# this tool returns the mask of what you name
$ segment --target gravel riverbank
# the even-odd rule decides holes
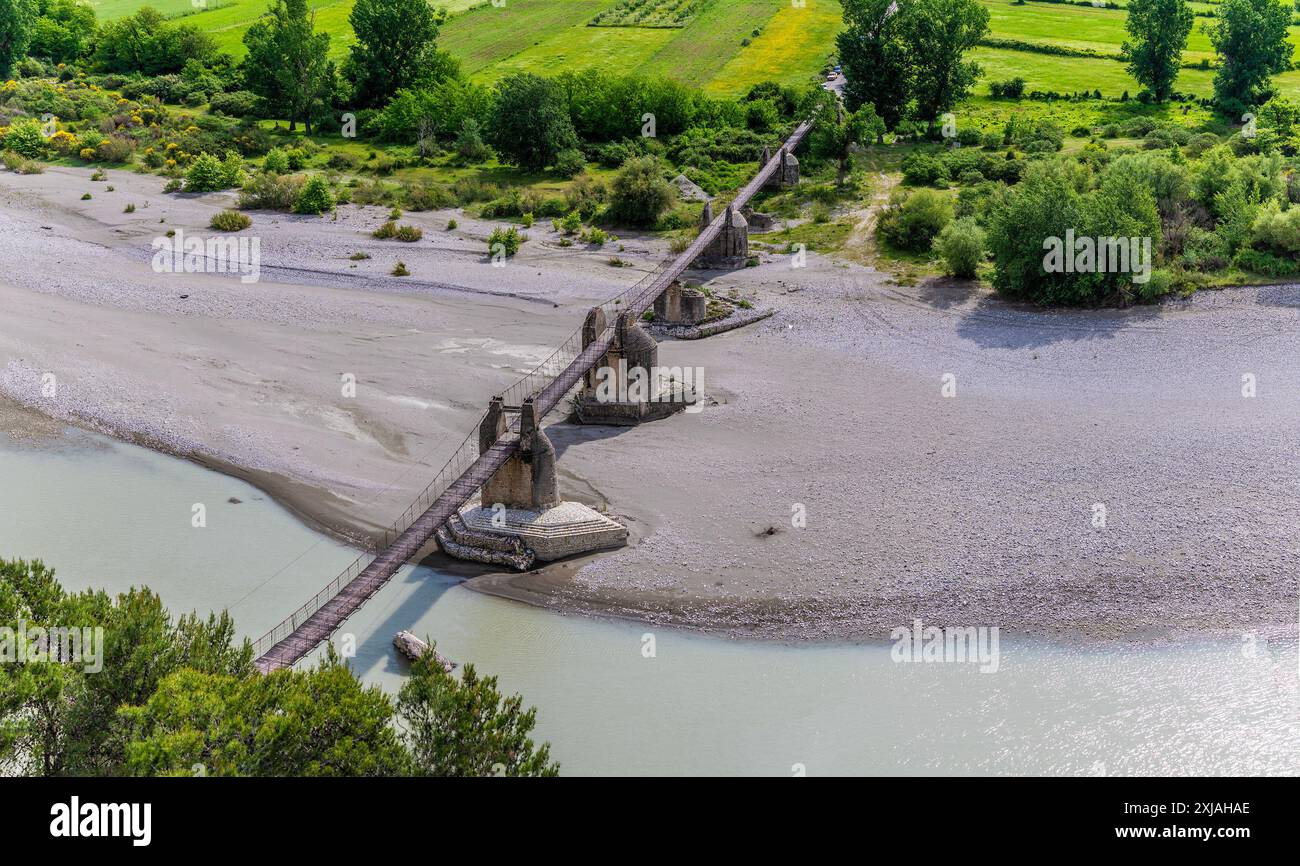
[[[631,430],[551,425],[566,496],[608,506],[629,521],[636,544],[618,553],[520,575],[478,574],[471,586],[539,604],[769,638],[883,640],[896,624],[995,625],[1014,632],[1084,640],[1141,640],[1201,633],[1294,631],[1300,567],[1300,351],[1300,287],[1231,289],[1152,309],[1054,312],[1018,308],[958,285],[894,286],[879,273],[810,256],[808,269],[792,270],[782,258],[714,279],[779,311],[764,321],[710,339],[661,343],[661,364],[704,367],[707,409]],[[619,255],[633,268],[609,268],[610,251],[560,249],[540,226],[506,269],[492,268],[482,253],[489,226],[458,215],[460,229],[445,231],[447,214],[407,214],[426,234],[417,245],[374,240],[368,233],[387,217],[381,209],[343,206],[338,220],[253,213],[262,259],[260,283],[225,275],[159,275],[150,267],[151,241],[170,228],[201,235],[229,195],[166,196],[157,177],[110,171],[111,194],[82,170],[55,168],[31,177],[0,172],[0,245],[10,266],[0,278],[0,396],[12,402],[0,420],[31,432],[51,418],[93,427],[247,477],[321,529],[358,539],[390,521],[434,475],[495,392],[536,363],[580,325],[584,309],[632,284],[666,252],[655,239],[627,238]],[[386,276],[399,257],[413,276]],[[348,374],[356,378],[355,398],[340,390]]]

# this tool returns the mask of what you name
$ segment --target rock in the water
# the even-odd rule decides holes
[[[393,644],[398,651],[412,660],[417,660],[430,650],[429,644],[407,631],[398,631],[393,640]],[[449,674],[455,667],[455,664],[434,650],[434,654],[437,660]]]

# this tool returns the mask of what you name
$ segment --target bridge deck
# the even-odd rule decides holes
[[[470,448],[477,452],[477,430],[471,431],[464,444],[426,491],[394,526],[391,539],[367,564],[364,555],[333,582],[255,643],[256,666],[263,672],[291,666],[310,653],[381,588],[432,538],[437,530],[511,457],[518,444],[518,421],[516,417],[502,437],[452,478],[450,474],[469,458],[463,454]],[[602,335],[552,376],[548,370],[563,358],[573,338],[537,370],[522,379],[511,390],[534,395],[538,421],[555,408],[608,351],[613,339],[613,317]],[[612,312],[632,312],[638,319],[664,290],[692,264],[721,231],[724,214],[719,214],[686,250],[646,280],[605,305]],[[734,199],[733,206],[740,209],[765,185],[779,165],[779,154],[768,161]],[[805,120],[789,137],[784,146],[793,151],[813,124]],[[545,382],[539,389],[531,386],[538,381]]]

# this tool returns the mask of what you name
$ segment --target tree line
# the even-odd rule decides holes
[[[907,118],[925,123],[932,135],[941,116],[970,94],[981,69],[963,57],[988,34],[989,12],[974,0],[843,0],[845,26],[837,38],[840,61],[846,77],[845,99],[852,109],[869,103],[891,131]],[[1276,93],[1272,77],[1290,68],[1292,47],[1287,39],[1292,7],[1275,0],[1222,0],[1215,18],[1202,24],[1220,59],[1214,82],[1214,103],[1221,110],[1233,116],[1265,103]],[[1154,102],[1163,102],[1172,97],[1194,16],[1185,0],[1132,0],[1127,5],[1126,29],[1129,36],[1120,51],[1129,73],[1146,88]]]
[[[0,774],[62,776],[139,775],[330,776],[545,776],[559,773],[546,745],[531,741],[536,710],[523,707],[521,697],[501,695],[495,677],[482,677],[468,664],[459,676],[447,672],[432,650],[416,662],[395,700],[375,686],[365,686],[331,648],[315,667],[256,673],[249,641],[238,639],[229,614],[172,618],[157,595],[142,587],[113,597],[101,591],[67,592],[42,562],[0,560],[0,731]],[[68,656],[51,636],[58,628],[97,629],[103,629],[94,664],[87,664],[84,642],[79,657]]]
[[[348,18],[356,38],[340,69],[329,59],[330,35],[315,29],[315,14],[304,0],[274,0],[243,36],[249,54],[236,68],[230,56],[218,53],[214,37],[195,24],[168,21],[160,11],[148,6],[127,17],[96,26],[93,9],[74,0],[0,0],[0,80],[11,76],[17,63],[28,56],[57,64],[82,64],[97,72],[153,76],[178,73],[194,64],[219,71],[235,70],[244,87],[287,116],[293,128],[301,121],[309,127],[341,101],[357,110],[381,106],[398,90],[443,78],[457,67],[453,58],[436,48],[436,37],[446,14],[423,0],[357,0]]]

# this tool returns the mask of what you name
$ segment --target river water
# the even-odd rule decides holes
[[[1002,638],[999,670],[984,674],[973,664],[902,664],[892,661],[889,646],[795,646],[729,641],[639,624],[565,616],[475,593],[437,570],[414,566],[403,571],[342,628],[356,639],[355,668],[364,679],[396,691],[406,665],[392,651],[391,638],[401,628],[436,639],[440,651],[456,661],[469,661],[538,708],[538,731],[568,774],[966,774],[1300,773],[1300,695],[1296,646],[1259,644],[1248,654],[1239,639],[1146,649],[1080,649]],[[43,558],[67,588],[104,587],[112,592],[147,583],[175,613],[229,608],[243,631],[255,638],[317,591],[356,555],[353,551],[311,531],[254,487],[196,465],[71,429],[59,438],[20,443],[0,436],[0,557]],[[192,526],[195,504],[204,505],[206,527]],[[652,631],[655,654],[642,652]]]

